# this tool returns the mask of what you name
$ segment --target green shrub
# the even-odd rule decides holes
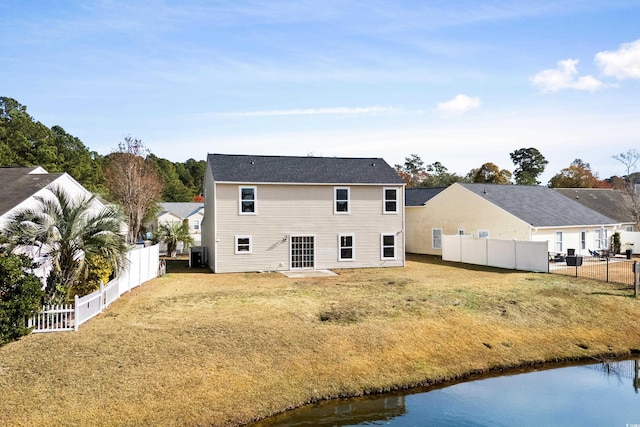
[[[34,315],[40,310],[44,294],[40,280],[27,270],[33,267],[32,261],[25,256],[0,253],[0,345],[15,340],[21,336],[28,334],[31,329],[27,327],[26,319]]]

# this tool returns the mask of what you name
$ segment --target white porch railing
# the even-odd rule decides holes
[[[150,247],[135,249],[127,253],[127,268],[116,278],[105,285],[101,284],[99,289],[91,294],[81,297],[75,296],[74,305],[52,306],[43,306],[42,311],[32,318],[28,319],[27,326],[35,328],[31,331],[37,333],[44,332],[77,331],[79,326],[105,310],[111,303],[119,298],[124,293],[158,276],[160,270],[159,249],[158,244]]]

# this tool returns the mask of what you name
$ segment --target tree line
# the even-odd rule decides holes
[[[409,187],[446,187],[457,182],[530,185],[540,185],[538,178],[544,171],[548,162],[539,150],[531,147],[518,149],[510,153],[510,157],[515,167],[513,172],[507,169],[502,169],[492,162],[485,163],[477,168],[473,168],[464,176],[449,172],[447,168],[439,162],[425,164],[418,154],[412,154],[405,158],[404,164],[395,164],[395,169]],[[597,173],[593,171],[590,165],[579,158],[574,160],[570,165],[553,176],[546,185],[551,188],[614,188],[623,190],[629,187],[630,183],[635,183],[638,174],[633,171],[640,157],[640,153],[632,149],[612,157],[622,163],[627,168],[627,174],[622,177],[614,176],[607,179],[600,179]]]
[[[27,107],[8,97],[0,97],[0,166],[41,166],[49,172],[66,172],[90,191],[99,195],[108,200],[114,200],[107,182],[107,170],[109,161],[122,147],[117,148],[111,153],[104,156],[90,149],[78,138],[68,133],[60,126],[55,125],[50,128],[38,121],[28,114]],[[162,190],[160,200],[168,202],[179,202],[202,201],[205,167],[207,161],[191,159],[184,162],[173,162],[144,151],[145,160],[156,172],[160,178]],[[136,139],[129,136],[124,139]]]

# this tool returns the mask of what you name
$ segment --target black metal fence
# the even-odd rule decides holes
[[[583,277],[613,283],[621,284],[633,288],[635,287],[635,269],[640,267],[637,261],[623,258],[609,257],[568,257],[559,262],[550,256],[549,261],[549,273],[568,275],[576,277]]]

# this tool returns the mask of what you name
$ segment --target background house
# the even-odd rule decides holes
[[[571,247],[578,254],[589,255],[588,251],[608,248],[608,240],[618,225],[617,221],[599,213],[547,187],[531,186],[457,183],[445,189],[434,189],[412,188],[406,190],[406,244],[407,252],[441,255],[442,236],[455,234],[500,239],[548,242],[548,252],[566,253]]]
[[[44,198],[53,197],[50,190],[56,188],[62,188],[72,197],[78,199],[92,197],[91,193],[67,173],[49,173],[41,167],[0,167],[0,181],[2,185],[0,189],[0,228],[5,224],[14,212],[38,206],[35,196],[39,196]],[[93,202],[95,209],[99,210],[105,207],[103,203],[96,198]]]
[[[384,160],[379,158],[339,158],[208,154],[205,176],[205,213],[202,244],[207,248],[207,264],[215,272],[261,271],[399,266],[404,266],[404,182]]]
[[[622,191],[613,189],[601,188],[555,188],[554,190],[563,195],[585,206],[615,220],[619,225],[620,230],[629,232],[636,231],[636,225],[629,207],[629,202]]]
[[[160,209],[153,221],[145,225],[148,234],[158,231],[158,226],[164,223],[183,223],[187,225],[190,235],[194,242],[193,246],[200,246],[202,238],[202,223],[204,216],[204,203],[194,202],[165,202],[160,204]],[[178,243],[178,252],[183,252],[187,250],[182,243]],[[160,242],[160,252],[167,251],[166,244]]]

